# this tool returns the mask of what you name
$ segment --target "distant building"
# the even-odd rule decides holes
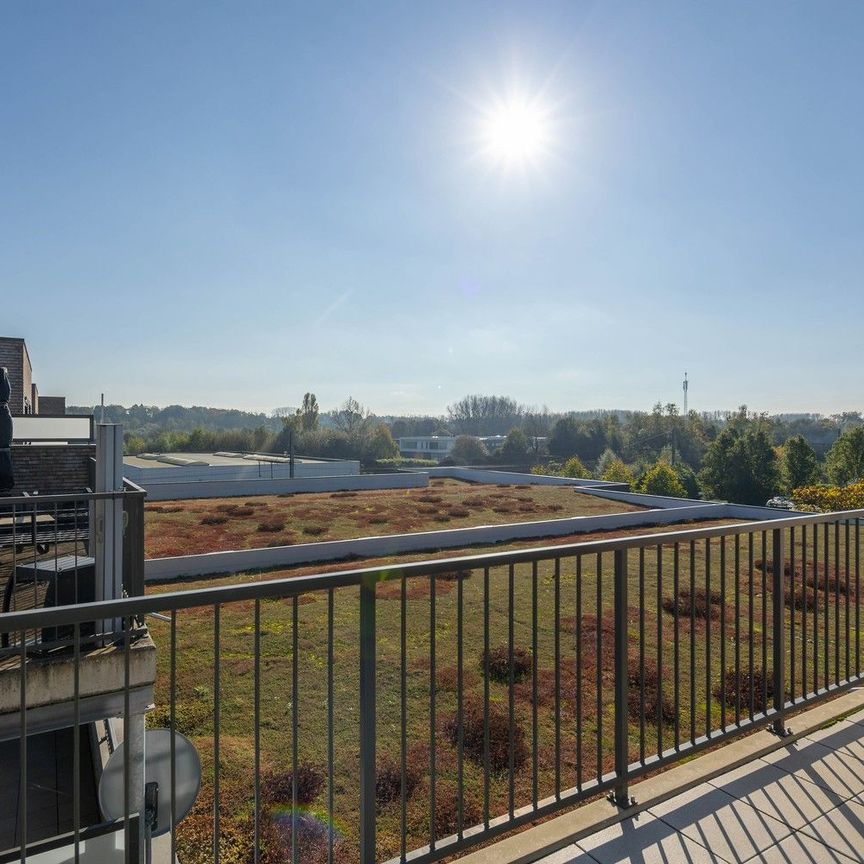
[[[40,396],[37,386],[33,381],[32,365],[24,338],[0,337],[0,367],[7,367],[12,392],[9,408],[13,416],[35,415],[40,414],[44,416],[65,416],[65,397],[53,396]]]
[[[412,436],[398,438],[398,444],[401,457],[409,459],[430,459],[440,462],[450,454],[457,439],[453,436]]]
[[[449,456],[457,439],[457,436],[406,436],[397,439],[401,458],[410,459],[429,459],[439,462]],[[494,452],[500,448],[506,440],[506,436],[496,435],[494,436],[466,436],[474,438],[484,444],[488,452]]]

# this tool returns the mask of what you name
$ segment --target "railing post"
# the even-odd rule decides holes
[[[772,731],[776,734],[782,736],[786,734],[784,719],[785,693],[785,663],[786,659],[785,642],[785,615],[783,529],[774,529],[772,533],[773,548],[772,553],[773,562],[772,585],[773,591],[772,606],[773,656],[773,697],[775,717],[772,723]],[[807,589],[802,580],[802,591]]]
[[[376,659],[376,580],[374,575],[363,575],[360,588],[360,864],[375,864],[376,856]]]
[[[144,492],[127,491],[123,496],[124,521],[123,566],[123,586],[128,597],[144,596],[144,562],[145,558],[144,541]]]
[[[614,626],[615,710],[614,733],[615,767],[616,783],[613,795],[613,803],[620,807],[628,807],[630,803],[627,778],[629,761],[628,673],[628,594],[627,549],[619,549],[614,552]]]

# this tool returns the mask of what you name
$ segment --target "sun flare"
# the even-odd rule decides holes
[[[484,153],[490,160],[504,167],[522,167],[538,163],[549,149],[551,142],[551,132],[548,110],[537,102],[520,97],[512,97],[504,101],[499,101],[483,114],[480,126],[481,147]]]

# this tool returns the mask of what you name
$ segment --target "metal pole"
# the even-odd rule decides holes
[[[627,549],[619,549],[614,552],[614,631],[615,701],[614,742],[616,783],[614,788],[613,801],[618,807],[628,807],[630,804],[627,779],[629,759],[628,686],[628,620]]]
[[[362,580],[360,590],[360,864],[375,864],[376,858],[376,659],[376,602],[375,598],[376,580],[372,574]]]
[[[783,533],[782,529],[774,529],[772,533],[773,547],[773,575],[772,620],[773,642],[773,696],[775,715],[772,725],[772,731],[783,737],[786,733],[784,722],[785,688],[785,625],[784,586]],[[802,581],[802,591],[807,589]]]

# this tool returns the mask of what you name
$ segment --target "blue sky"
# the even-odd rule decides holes
[[[42,392],[66,393],[76,404],[96,401],[201,404],[261,409],[297,404],[308,389],[328,408],[350,394],[380,413],[437,413],[468,392],[498,393],[554,409],[608,407],[649,408],[655,401],[678,401],[683,371],[690,372],[690,407],[831,412],[862,407],[861,352],[864,330],[864,113],[862,105],[864,5],[854,3],[405,2],[401,3],[7,3],[0,6],[0,334],[26,337]],[[549,150],[528,167],[503,168],[478,151],[483,112],[516,88],[548,110]]]

